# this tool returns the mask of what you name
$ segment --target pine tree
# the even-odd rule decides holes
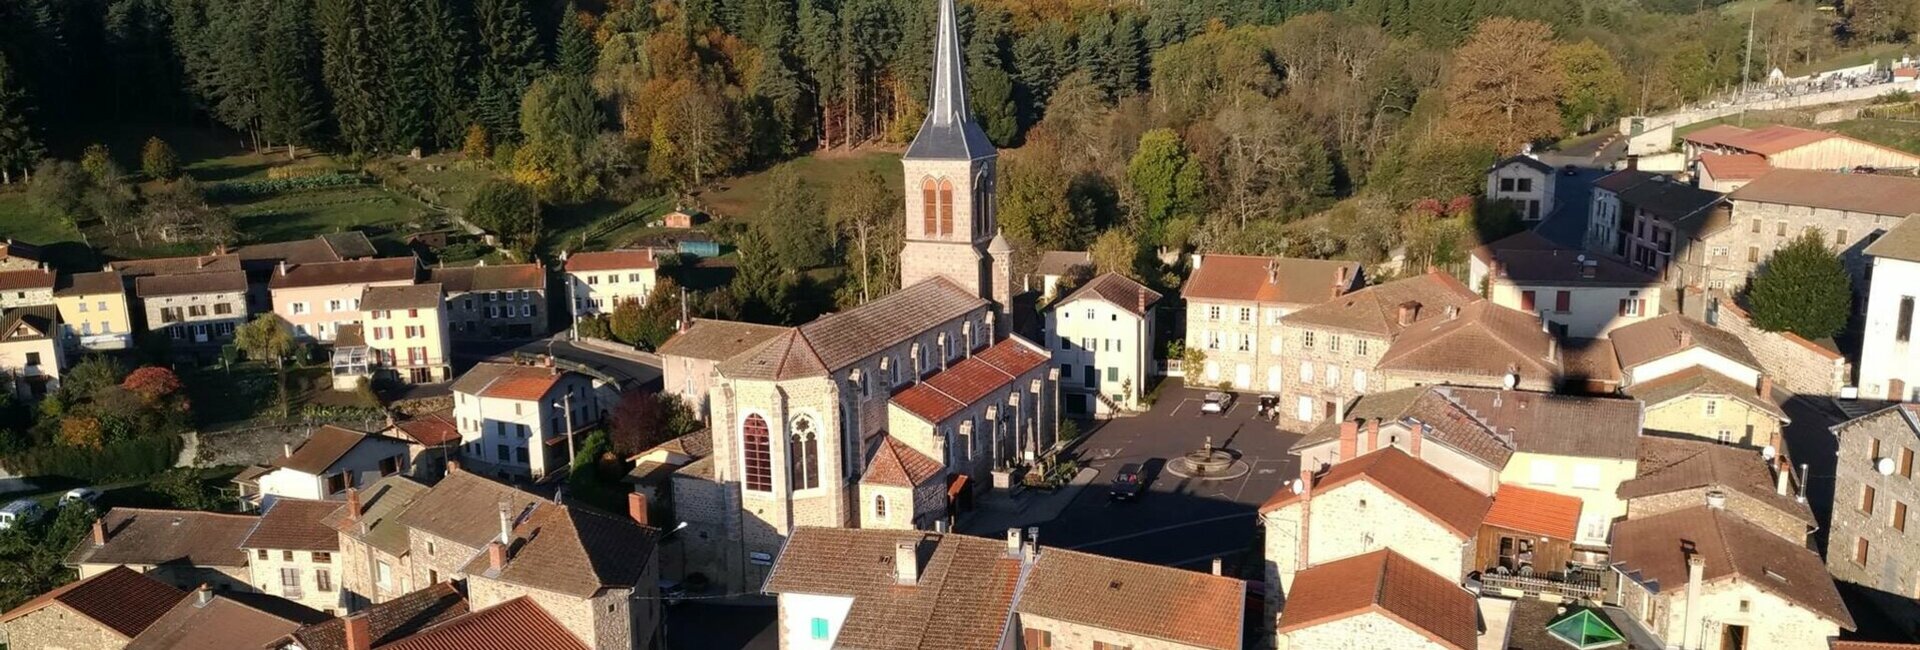
[[[466,22],[452,8],[452,0],[419,0],[409,3],[415,12],[413,22],[422,60],[419,79],[426,96],[426,109],[429,141],[437,147],[446,148],[460,144],[471,122],[472,89],[468,82],[471,73],[467,68],[472,59],[468,45],[472,37]]]
[[[476,121],[484,125],[497,141],[517,139],[518,111],[522,96],[530,85],[539,67],[541,48],[524,0],[475,0],[473,7],[479,59],[474,110]]]
[[[260,55],[264,80],[261,97],[262,130],[269,141],[287,144],[289,158],[295,156],[297,145],[312,144],[325,118],[318,96],[318,46],[311,27],[313,16],[311,0],[277,0],[271,3],[266,28],[265,49]]]
[[[556,39],[555,70],[560,73],[580,76],[584,78],[594,72],[599,56],[598,46],[583,23],[583,16],[573,2],[569,1],[561,14]]]
[[[373,43],[380,43],[378,62],[379,80],[377,85],[380,132],[380,140],[386,149],[403,152],[426,143],[431,128],[428,115],[431,91],[427,84],[426,58],[422,44],[415,37],[418,28],[414,21],[415,13],[410,3],[376,0],[367,6]]]
[[[30,105],[19,80],[10,67],[4,54],[0,54],[0,183],[12,183],[16,171],[24,178],[27,172],[45,153],[35,134],[33,124],[29,119]]]
[[[316,13],[323,46],[322,75],[331,98],[338,137],[345,148],[353,152],[372,152],[377,150],[383,139],[380,72],[375,52],[376,43],[368,25],[368,3],[384,0],[318,0]]]

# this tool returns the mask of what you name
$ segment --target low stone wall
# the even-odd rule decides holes
[[[1799,395],[1837,396],[1842,388],[1848,384],[1852,375],[1851,365],[1844,356],[1789,332],[1768,332],[1752,324],[1750,315],[1731,300],[1716,299],[1717,310],[1713,314],[1712,323],[1742,340],[1761,363],[1765,372],[1774,379],[1776,386]]]
[[[186,434],[182,463],[198,467],[259,464],[283,456],[288,446],[298,447],[317,428],[328,423],[284,423]],[[385,427],[385,421],[355,421],[332,422],[338,426],[364,431],[376,431]]]

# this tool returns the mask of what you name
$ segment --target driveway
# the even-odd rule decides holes
[[[1536,233],[1558,244],[1578,249],[1584,248],[1584,240],[1588,227],[1591,199],[1592,184],[1612,171],[1601,167],[1578,163],[1570,163],[1576,166],[1572,176],[1556,169],[1554,188],[1554,210],[1533,229]]]

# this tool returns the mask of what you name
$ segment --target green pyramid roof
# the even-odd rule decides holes
[[[1588,609],[1578,609],[1547,625],[1548,632],[1553,636],[1580,650],[1609,647],[1623,643],[1623,637],[1605,618]]]

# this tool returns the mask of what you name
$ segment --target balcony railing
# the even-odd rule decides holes
[[[1580,570],[1567,572],[1551,572],[1528,575],[1485,573],[1477,574],[1477,580],[1488,590],[1497,589],[1518,591],[1530,594],[1552,594],[1570,598],[1597,599],[1603,590],[1599,572]]]

